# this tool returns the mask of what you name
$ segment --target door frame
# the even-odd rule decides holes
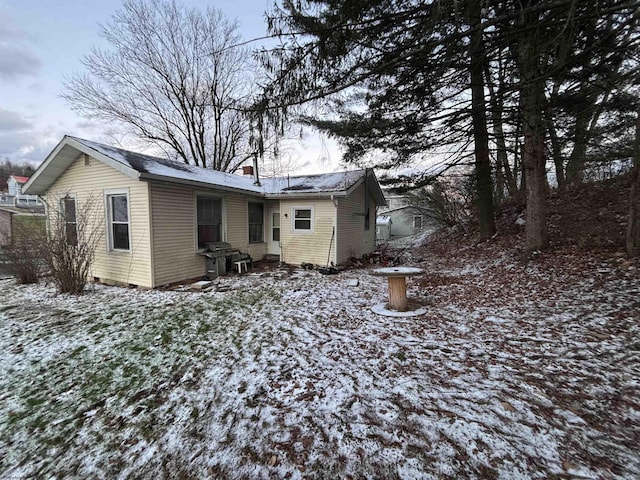
[[[267,250],[267,254],[272,255],[276,255],[280,256],[281,252],[280,247],[281,235],[282,231],[281,227],[281,221],[279,207],[273,207],[268,210],[268,215]],[[274,227],[273,222],[273,217],[277,214],[280,221],[280,225],[277,227],[280,231],[280,241],[273,241],[273,231]]]

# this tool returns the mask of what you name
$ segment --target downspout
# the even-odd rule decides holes
[[[146,182],[147,188],[147,199],[148,211],[147,226],[149,234],[149,251],[150,273],[150,282],[151,288],[156,288],[155,265],[155,256],[154,247],[155,249],[154,241],[155,237],[154,233],[153,214],[152,189],[150,182]]]
[[[335,243],[334,254],[334,265],[337,265],[338,253],[338,210],[339,202],[337,198],[332,194],[331,194],[330,198],[333,204],[335,209],[334,224],[334,233],[333,235]]]

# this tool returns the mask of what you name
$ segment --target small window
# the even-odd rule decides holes
[[[222,241],[222,201],[220,198],[204,196],[197,196],[196,202],[197,216],[197,244],[199,248],[205,248],[209,243]]]
[[[65,231],[65,239],[67,243],[74,246],[78,245],[77,225],[76,210],[76,198],[67,195],[61,199],[61,208]]]
[[[313,213],[313,209],[309,207],[293,207],[292,212],[293,220],[292,227],[293,231],[308,232],[312,231]]]
[[[422,229],[423,225],[423,217],[421,216],[414,216],[413,219],[413,225],[414,229]]]
[[[128,194],[107,194],[108,211],[109,233],[109,244],[110,250],[121,250],[126,251],[130,250],[130,231],[128,205]]]
[[[264,208],[262,203],[248,202],[249,232],[249,243],[260,243],[264,241],[263,233],[264,231],[263,225],[264,213]]]

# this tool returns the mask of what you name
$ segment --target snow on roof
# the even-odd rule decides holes
[[[365,175],[365,170],[349,171],[323,174],[286,177],[269,178],[262,180],[264,193],[270,194],[322,193],[327,192],[343,191],[349,189]]]
[[[377,216],[376,220],[376,224],[381,225],[389,224],[392,223],[391,217],[382,215],[383,216]]]
[[[68,137],[113,160],[142,174],[141,177],[158,176],[187,181],[197,182],[243,190],[260,194],[271,195],[317,194],[346,191],[365,176],[365,170],[358,170],[314,175],[268,178],[261,179],[261,186],[255,185],[254,179],[250,177],[217,171],[206,168],[130,151],[75,137]]]
[[[252,178],[226,173],[163,158],[138,153],[75,137],[69,137],[85,146],[98,152],[123,165],[131,168],[142,174],[146,174],[198,182],[250,191],[261,194],[261,187],[255,186]]]
[[[18,183],[22,184],[26,183],[29,179],[29,177],[27,177],[15,175],[11,174],[13,175],[10,175],[10,178],[12,178]]]

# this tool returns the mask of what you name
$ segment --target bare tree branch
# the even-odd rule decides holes
[[[211,8],[201,11],[180,6],[172,0],[126,0],[122,7],[102,29],[102,34],[111,46],[109,50],[94,49],[83,58],[85,74],[75,74],[67,83],[63,96],[75,110],[89,117],[119,124],[135,136],[159,147],[176,159],[217,170],[230,171],[251,156],[252,148],[249,144],[249,120],[245,111],[253,92],[255,66],[251,65],[249,50],[237,46],[240,39],[236,24],[226,19],[221,11]]]

